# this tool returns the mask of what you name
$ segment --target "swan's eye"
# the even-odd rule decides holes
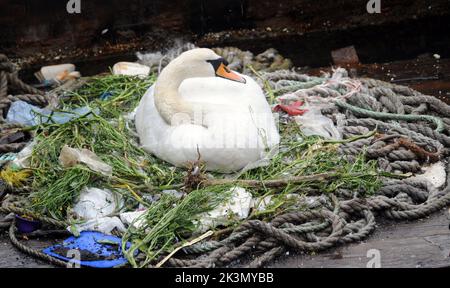
[[[219,59],[211,60],[207,60],[207,62],[211,64],[213,67],[216,72],[221,65],[222,64],[228,65],[228,63],[225,59],[221,58],[217,58]]]

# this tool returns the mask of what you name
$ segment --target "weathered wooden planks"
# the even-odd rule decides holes
[[[356,243],[330,250],[330,251],[313,256],[309,255],[298,255],[284,256],[268,267],[312,267],[316,268],[325,267],[352,267],[365,268],[367,264],[374,256],[368,257],[367,252],[372,249],[377,249],[380,253],[381,267],[387,268],[392,267],[406,267],[410,268],[421,267],[441,267],[446,266],[450,267],[450,236],[448,212],[444,211],[425,219],[413,222],[392,223],[387,223],[380,225],[373,235],[364,242],[360,243]]]

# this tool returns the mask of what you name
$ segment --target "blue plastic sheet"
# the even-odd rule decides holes
[[[63,124],[68,122],[73,119],[78,118],[87,114],[92,111],[89,107],[82,107],[75,109],[71,111],[66,111],[56,112],[48,109],[44,109],[34,106],[23,101],[16,101],[11,104],[8,112],[6,122],[20,124],[26,126],[35,126],[41,124],[49,124],[54,123]],[[95,114],[98,111],[94,111]]]
[[[70,261],[81,265],[82,266],[97,268],[112,268],[116,266],[124,264],[128,262],[121,250],[121,245],[122,241],[121,238],[104,234],[99,232],[85,231],[81,232],[79,237],[72,236],[64,241],[63,244],[58,244],[47,248],[43,250],[43,253],[65,261]],[[89,261],[81,259],[81,261],[65,257],[66,256],[56,253],[59,248],[65,248],[62,250],[69,250],[88,251],[99,256],[99,258],[104,259],[106,258],[110,260],[92,260]],[[126,246],[127,250],[131,245],[129,241]],[[82,253],[80,258],[83,258]],[[114,243],[116,244],[109,244]]]

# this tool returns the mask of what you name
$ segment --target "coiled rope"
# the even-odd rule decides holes
[[[31,104],[40,106],[44,106],[48,104],[48,100],[45,93],[27,84],[20,80],[18,76],[18,72],[15,67],[4,54],[0,54],[0,115],[0,119],[4,119],[3,110],[9,107],[10,104],[14,101],[21,100],[27,102]],[[12,91],[22,93],[20,94],[11,95],[7,93]]]
[[[20,126],[8,124],[5,123],[5,113],[10,106],[12,102],[20,100],[24,101],[33,105],[43,107],[47,105],[49,101],[48,96],[43,92],[23,82],[18,76],[18,72],[15,67],[4,54],[0,54],[0,130],[1,134],[5,136],[7,128],[20,128]],[[4,143],[0,144],[0,153],[17,152],[24,148],[27,142]],[[17,93],[13,95],[10,93]]]

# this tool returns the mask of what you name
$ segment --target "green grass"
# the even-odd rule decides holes
[[[108,75],[92,77],[86,84],[76,91],[69,93],[61,99],[62,106],[69,109],[74,107],[89,106],[95,108],[99,108],[103,118],[108,119],[113,119],[124,113],[132,111],[138,104],[148,87],[155,82],[156,79],[154,75],[143,79],[138,77],[114,75]],[[106,98],[101,96],[108,96]]]
[[[349,162],[337,152],[338,144],[332,143],[315,136],[304,136],[296,123],[292,121],[285,124],[281,124],[280,131],[281,136],[280,151],[271,161],[270,165],[251,170],[241,175],[239,179],[254,179],[265,180],[280,179],[293,176],[302,176],[329,173],[338,173],[340,176],[329,182],[303,183],[294,185],[289,185],[282,189],[265,189],[252,191],[255,196],[263,197],[271,195],[274,203],[268,206],[265,212],[258,212],[254,215],[267,215],[280,214],[291,210],[291,207],[297,207],[293,201],[286,198],[286,195],[291,194],[307,195],[312,190],[327,194],[334,193],[338,189],[346,189],[354,191],[359,191],[359,195],[363,197],[373,195],[381,186],[380,176],[377,167],[377,162],[374,160],[367,160],[364,153],[357,156],[355,162]]]
[[[34,173],[34,182],[33,186],[35,193],[32,194],[32,208],[39,212],[49,214],[56,218],[61,219],[65,218],[67,209],[71,206],[81,190],[87,184],[95,184],[99,186],[122,186],[132,187],[139,186],[144,187],[143,192],[147,192],[167,186],[174,182],[182,182],[182,170],[175,169],[146,153],[132,142],[124,120],[123,114],[133,110],[148,87],[152,82],[148,79],[143,79],[121,76],[107,76],[103,78],[94,78],[78,91],[72,94],[64,100],[64,108],[68,109],[88,104],[92,109],[100,109],[100,115],[91,113],[64,124],[42,125],[39,129],[35,138],[37,143],[34,148],[31,163]],[[109,178],[90,170],[86,167],[64,169],[59,163],[60,151],[64,145],[79,149],[84,148],[96,153],[103,161],[111,166],[113,171],[113,176]],[[109,90],[115,91],[116,96],[106,101],[99,100],[98,96]]]
[[[197,227],[194,221],[199,220],[199,214],[212,210],[219,204],[227,200],[231,195],[230,190],[231,186],[222,186],[210,187],[203,189],[194,190],[181,200],[176,199],[172,196],[164,194],[162,198],[151,206],[142,217],[145,221],[143,226],[136,229],[131,226],[123,238],[122,246],[126,256],[130,262],[134,267],[146,265],[162,254],[172,251],[173,247],[177,240],[181,241],[186,239],[196,231]],[[138,264],[134,258],[134,252],[139,250],[146,254],[145,262]],[[132,246],[127,250],[125,245],[128,240],[132,240]]]

